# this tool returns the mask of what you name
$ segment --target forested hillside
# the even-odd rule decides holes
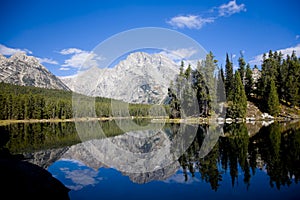
[[[260,108],[262,112],[266,112],[275,117],[282,114],[282,106],[288,107],[297,111],[300,105],[300,60],[294,51],[291,55],[283,56],[282,52],[276,52],[269,51],[269,53],[263,55],[261,69],[260,71],[256,65],[252,68],[246,62],[242,54],[238,60],[238,69],[234,71],[232,61],[226,54],[225,73],[222,67],[218,66],[218,61],[214,59],[212,51],[207,55],[205,60],[198,62],[197,68],[192,70],[190,66],[185,67],[183,61],[181,65],[180,72],[175,81],[170,84],[169,92],[170,102],[170,117],[173,118],[195,116],[207,117],[213,114],[220,114],[219,107],[224,104],[226,109],[226,117],[235,118],[245,118],[247,113],[247,102],[252,101]],[[253,72],[259,72],[259,77],[253,75]]]
[[[53,89],[45,89],[36,87],[26,86],[20,86],[4,83],[0,83],[0,111],[0,120],[15,119],[19,120],[24,119],[68,119],[73,117],[72,102],[72,92],[68,91]],[[95,103],[96,113],[98,117],[108,117],[112,116],[111,109],[111,99],[99,97],[95,97]],[[129,110],[130,114],[136,116],[144,116],[148,115],[148,110],[150,106],[143,104],[129,104]],[[88,115],[83,117],[89,117]]]

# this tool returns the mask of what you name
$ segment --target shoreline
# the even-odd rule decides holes
[[[48,123],[46,122],[53,123],[64,122],[87,121],[110,121],[116,119],[154,119],[154,117],[136,117],[133,116],[129,117],[95,117],[97,118],[89,117],[78,118],[60,119],[57,118],[53,119],[24,119],[20,120],[14,119],[4,120],[0,120],[0,126],[5,125],[16,123]],[[157,119],[159,119],[158,117]]]
[[[70,122],[81,121],[79,122],[88,121],[109,121],[117,119],[150,119],[152,124],[153,123],[162,123],[160,122],[169,123],[182,123],[195,124],[224,123],[244,123],[267,122],[275,121],[280,122],[288,122],[298,120],[300,120],[300,117],[294,118],[284,118],[280,117],[276,118],[265,118],[267,119],[259,118],[246,118],[242,119],[220,118],[200,118],[202,117],[196,118],[181,118],[171,119],[167,117],[138,117],[132,116],[130,117],[105,117],[95,118],[87,117],[81,118],[59,119],[26,119],[18,120],[14,119],[8,120],[0,120],[0,126],[1,126],[18,123],[51,123],[66,122]]]

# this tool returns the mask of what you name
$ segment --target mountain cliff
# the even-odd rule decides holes
[[[42,65],[40,63],[38,59],[32,56],[28,56],[24,53],[19,53],[19,52],[8,58],[0,54],[0,82],[3,82],[17,85],[28,86],[32,86],[51,89],[55,89],[70,90],[62,81],[50,72]]]
[[[175,76],[179,73],[179,66],[170,59],[163,55],[159,54],[150,54],[142,52],[136,52],[128,55],[126,59],[121,61],[113,68],[94,68],[90,69],[85,72],[72,77],[60,77],[65,84],[74,91],[80,93],[91,96],[98,96],[122,100],[131,103],[160,103],[165,99],[169,85],[171,80],[174,80]]]

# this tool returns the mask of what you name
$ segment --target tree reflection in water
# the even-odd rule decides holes
[[[198,132],[193,142],[186,152],[180,157],[179,161],[184,173],[185,180],[188,181],[188,171],[193,178],[198,170],[202,180],[210,184],[212,189],[217,191],[222,181],[222,176],[229,169],[232,185],[233,188],[237,183],[239,168],[240,167],[243,174],[243,181],[249,189],[251,177],[254,176],[257,169],[265,170],[270,178],[270,186],[280,188],[280,186],[290,185],[293,181],[297,184],[300,177],[300,130],[294,127],[288,128],[282,124],[278,123],[274,123],[266,127],[262,127],[259,132],[250,138],[248,133],[246,124],[242,123],[224,124],[224,136],[220,138],[208,155],[203,158],[198,155],[205,135],[208,129],[206,125],[198,128]]]

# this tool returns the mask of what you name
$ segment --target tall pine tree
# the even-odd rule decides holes
[[[253,92],[253,85],[254,83],[252,75],[252,71],[249,64],[248,63],[246,67],[245,78],[245,88],[246,96],[249,98]]]
[[[239,72],[237,70],[234,76],[234,90],[232,102],[229,103],[229,108],[227,112],[227,116],[233,118],[245,118],[247,109],[247,98],[245,92],[244,86],[243,86]]]
[[[238,60],[239,65],[239,69],[238,70],[240,74],[243,85],[245,85],[245,71],[246,73],[245,69],[246,63],[244,59],[242,52],[241,55]]]
[[[214,56],[212,52],[209,52],[206,56],[206,58],[204,62],[204,65],[203,72],[206,84],[209,90],[209,107],[215,109],[216,107],[217,100],[216,91],[216,81],[215,72],[217,68],[217,60],[214,59],[215,56]]]
[[[272,115],[273,116],[277,116],[280,110],[280,106],[278,96],[276,87],[275,82],[272,78],[269,84],[269,91],[267,104],[268,108],[268,113]]]
[[[226,54],[226,58],[225,71],[225,86],[227,101],[232,101],[233,97],[233,96],[234,90],[233,92],[234,84],[233,67],[233,65],[229,58],[228,54]]]
[[[218,71],[217,86],[217,101],[220,102],[225,102],[226,100],[225,86],[224,81],[224,73],[222,68]]]
[[[290,58],[287,59],[288,71],[286,79],[286,100],[293,106],[299,106],[300,104],[300,62],[296,55],[295,51],[294,50]]]

